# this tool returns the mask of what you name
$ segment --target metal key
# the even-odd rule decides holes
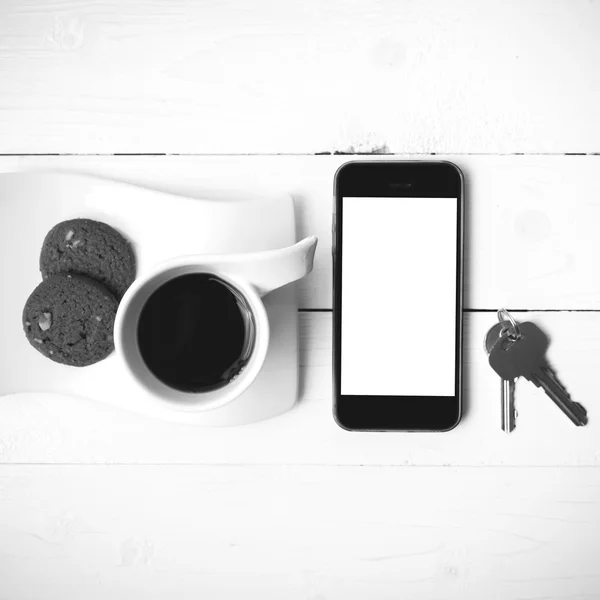
[[[521,337],[515,338],[506,334],[495,344],[489,356],[489,363],[501,378],[506,379],[516,378],[522,376],[534,383],[537,387],[541,387],[554,402],[570,419],[576,426],[584,426],[588,420],[585,408],[580,404],[573,401],[565,389],[558,381],[554,373],[547,363],[545,356],[549,343],[545,334],[534,324],[530,322],[519,323]]]
[[[515,385],[516,379],[501,379],[501,429],[507,433],[511,433],[515,429],[516,423],[515,396]],[[488,357],[496,343],[499,342],[503,334],[508,332],[511,325],[511,321],[500,321],[491,328],[485,336],[484,345]]]

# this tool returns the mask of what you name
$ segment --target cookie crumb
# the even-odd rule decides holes
[[[51,328],[52,321],[52,317],[51,313],[47,312],[44,312],[42,317],[38,320],[39,327],[42,331],[46,331]]]

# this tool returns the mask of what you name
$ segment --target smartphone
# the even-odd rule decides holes
[[[457,425],[461,417],[461,373],[463,262],[463,175],[457,166],[445,161],[352,161],[341,166],[335,176],[333,232],[334,291],[333,314],[334,418],[341,427],[354,431],[448,431]]]

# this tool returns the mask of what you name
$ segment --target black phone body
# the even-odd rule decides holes
[[[461,417],[461,398],[464,186],[462,173],[453,163],[442,161],[352,161],[341,166],[335,176],[333,239],[334,278],[333,326],[334,416],[340,426],[351,431],[448,431],[457,425]]]

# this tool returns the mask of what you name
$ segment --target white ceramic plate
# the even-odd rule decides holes
[[[60,173],[15,173],[0,175],[0,359],[1,363],[0,394],[31,393],[49,393],[88,398],[108,403],[149,416],[182,423],[217,426],[242,424],[265,419],[289,410],[296,401],[298,350],[297,304],[294,285],[289,285],[264,297],[271,328],[270,348],[263,369],[250,388],[235,401],[221,408],[199,413],[180,411],[173,405],[157,406],[147,401],[137,388],[130,388],[122,363],[114,353],[103,361],[84,368],[69,367],[50,361],[31,347],[22,329],[22,310],[29,293],[41,282],[39,255],[45,235],[55,224],[66,219],[82,217],[103,221],[121,231],[133,244],[136,254],[139,275],[158,263],[178,255],[251,252],[285,247],[295,243],[295,223],[292,197],[286,195],[265,197],[235,195],[229,200],[193,199],[164,193],[108,180]]]

